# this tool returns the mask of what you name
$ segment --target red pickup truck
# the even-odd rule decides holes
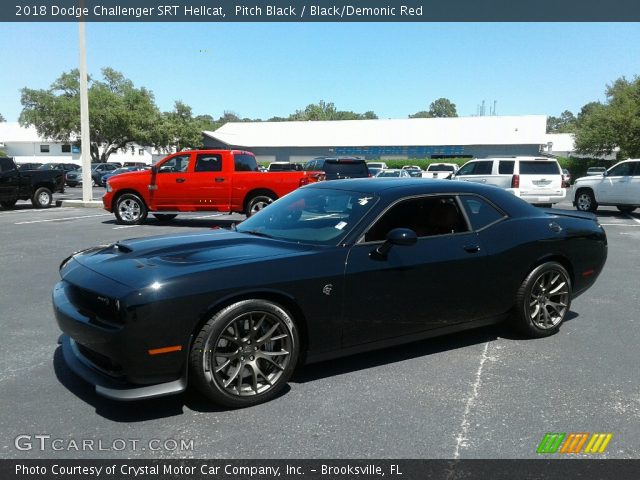
[[[278,198],[302,186],[322,179],[323,172],[292,171],[286,172],[260,172],[254,155],[250,152],[235,150],[194,150],[175,153],[161,160],[149,170],[126,173],[111,177],[107,182],[107,192],[102,198],[105,210],[115,213],[118,223],[129,225],[142,224],[150,211],[158,220],[171,220],[181,212],[208,211],[233,212],[243,213],[249,216],[263,208]]]

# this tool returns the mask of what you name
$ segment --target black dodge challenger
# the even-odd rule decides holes
[[[126,240],[81,251],[61,262],[61,280],[52,291],[56,320],[64,333],[61,338],[64,357],[70,369],[94,385],[99,394],[118,400],[132,400],[179,393],[191,382],[213,401],[232,408],[253,405],[276,396],[299,365],[508,320],[529,337],[542,337],[556,333],[569,311],[572,298],[589,288],[600,274],[607,256],[607,238],[593,213],[537,209],[504,190],[471,183],[421,179],[356,179],[316,183],[296,190],[230,230]]]

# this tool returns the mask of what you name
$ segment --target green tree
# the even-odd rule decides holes
[[[142,145],[154,145],[156,140],[157,126],[162,120],[160,113],[155,104],[153,93],[143,87],[137,89],[131,80],[127,79],[120,73],[110,68],[103,68],[101,80],[89,79],[89,88],[88,92],[90,124],[90,150],[92,161],[105,162],[112,153],[132,142]],[[47,90],[37,90],[24,87],[21,91],[21,101],[23,108],[19,120],[22,126],[34,125],[41,136],[52,140],[79,143],[80,129],[79,73],[76,69],[62,74]]]
[[[4,122],[6,121],[3,115],[0,113],[0,122]]]
[[[547,119],[547,133],[573,133],[576,128],[577,119],[572,112],[566,110],[561,113],[560,117],[549,116]]]
[[[611,85],[607,86],[606,93],[607,101],[603,104],[595,102],[585,105],[578,117],[576,136],[576,151],[583,154],[598,156],[612,153],[616,147],[620,148],[620,157],[640,157],[640,77],[636,76],[630,81],[623,77],[618,79]]]
[[[431,103],[428,111],[420,111],[409,116],[409,118],[431,118],[454,117],[458,116],[456,108],[456,105],[446,98],[438,98]]]
[[[327,103],[322,100],[317,104],[310,104],[303,110],[298,110],[289,116],[288,120],[293,120],[306,121],[310,120],[315,121],[338,120],[350,120],[373,119],[379,118],[373,111],[368,111],[363,114],[361,114],[351,111],[339,111],[332,102]]]

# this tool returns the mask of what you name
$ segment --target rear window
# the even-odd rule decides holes
[[[437,164],[431,164],[427,169],[427,171],[434,172],[432,171],[449,172],[453,172],[455,168],[451,165]]]
[[[255,172],[259,171],[256,159],[253,155],[245,154],[234,154],[235,171],[250,171]]]
[[[536,175],[559,175],[561,174],[559,166],[557,162],[535,161],[520,161],[520,174],[523,175],[529,174]]]
[[[324,164],[324,170],[326,174],[338,173],[342,175],[351,176],[353,175],[368,176],[369,173],[368,168],[364,162],[344,162],[326,161]]]

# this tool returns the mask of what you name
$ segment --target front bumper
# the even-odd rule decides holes
[[[105,373],[81,353],[76,342],[67,335],[61,335],[61,346],[65,362],[72,371],[86,381],[95,386],[96,393],[107,398],[122,401],[132,401],[159,397],[181,393],[187,388],[187,373],[186,368],[182,377],[174,381],[154,385],[140,386],[128,383],[120,378],[111,376]]]

